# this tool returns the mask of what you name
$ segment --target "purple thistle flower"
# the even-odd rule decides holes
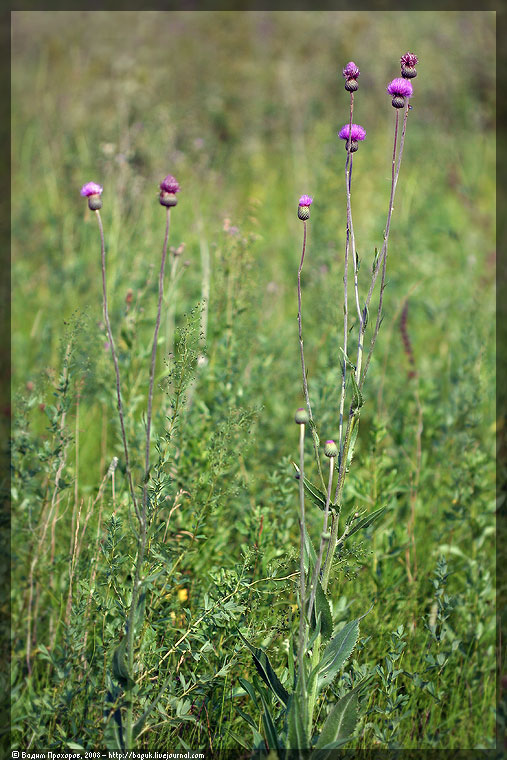
[[[405,97],[411,97],[413,93],[413,88],[411,82],[404,78],[400,77],[392,80],[387,88],[387,93],[394,96]]]
[[[343,70],[343,75],[346,80],[355,79],[360,75],[360,71],[354,62],[350,61]]]
[[[418,63],[418,57],[414,54],[407,52],[400,59],[400,63],[405,66],[411,68],[415,67]]]
[[[366,136],[366,132],[363,127],[357,124],[351,124],[350,135],[351,141],[355,142],[364,140]],[[345,140],[349,140],[349,124],[347,124],[342,127],[338,133],[339,138]]]
[[[100,195],[103,191],[103,187],[93,182],[88,182],[81,188],[80,195],[84,197],[89,197],[93,195]]]
[[[167,175],[160,185],[161,190],[170,193],[174,194],[180,191],[180,187],[178,182],[173,175]]]
[[[299,200],[299,204],[297,204],[301,207],[310,207],[313,201],[313,198],[308,195],[302,195],[300,199]]]

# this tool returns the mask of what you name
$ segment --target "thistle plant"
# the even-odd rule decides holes
[[[370,611],[334,630],[330,592],[334,564],[349,539],[378,520],[387,509],[383,505],[368,514],[353,509],[342,522],[341,517],[344,506],[344,485],[353,457],[361,411],[365,401],[363,389],[382,321],[389,237],[396,188],[400,171],[413,86],[411,81],[416,75],[417,56],[407,52],[401,59],[401,77],[393,79],[387,87],[395,111],[390,193],[387,217],[381,247],[375,249],[365,296],[360,287],[360,263],[355,240],[352,207],[352,173],[354,156],[366,137],[366,129],[352,121],[360,71],[354,62],[349,62],[343,70],[346,91],[350,94],[349,119],[337,134],[345,143],[346,234],[343,267],[343,343],[340,347],[341,378],[337,391],[337,443],[330,439],[325,442],[324,453],[330,463],[327,484],[322,469],[320,439],[313,415],[307,368],[304,353],[301,276],[308,244],[308,226],[313,198],[305,194],[299,199],[297,216],[303,223],[302,253],[297,275],[298,324],[303,397],[307,408],[298,409],[295,420],[299,427],[299,465],[295,465],[299,487],[299,515],[300,545],[298,595],[299,621],[298,635],[289,645],[289,677],[288,689],[277,676],[265,652],[248,645],[254,655],[255,664],[262,681],[253,681],[263,708],[262,718],[265,735],[255,748],[264,751],[322,750],[322,757],[351,740],[358,718],[358,700],[374,674],[369,674],[345,693],[332,707],[324,721],[320,721],[319,697],[333,682],[354,650],[358,639],[360,620]],[[315,485],[304,475],[305,427],[310,426],[320,485]],[[323,512],[322,528],[316,552],[307,529],[307,501],[312,506],[318,506]],[[379,276],[378,305],[369,345],[364,351],[371,303]],[[350,275],[353,283],[353,311],[349,312]],[[400,135],[400,109],[405,111]]]

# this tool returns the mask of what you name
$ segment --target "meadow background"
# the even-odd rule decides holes
[[[12,14],[12,365],[13,399],[12,748],[105,747],[110,738],[105,706],[111,687],[111,658],[120,636],[134,545],[126,505],[112,368],[102,318],[99,241],[95,221],[78,191],[89,179],[103,184],[111,319],[120,352],[132,448],[142,451],[143,421],[164,217],[157,195],[159,181],[170,172],[182,184],[170,231],[172,283],[166,287],[154,433],[163,437],[176,386],[186,371],[191,378],[161,482],[167,493],[164,537],[153,548],[152,616],[145,632],[139,676],[152,683],[160,675],[156,662],[206,606],[239,583],[288,574],[297,566],[297,486],[291,461],[298,456],[294,410],[303,404],[298,346],[296,278],[303,236],[296,203],[303,192],[314,196],[303,282],[303,313],[310,391],[321,438],[337,437],[345,208],[343,144],[335,133],[349,119],[341,69],[351,59],[362,69],[353,117],[368,133],[354,161],[354,226],[359,253],[366,269],[381,241],[389,197],[393,112],[385,85],[399,73],[400,54],[414,51],[420,59],[390,237],[384,320],[367,382],[357,452],[344,494],[348,507],[389,508],[379,527],[367,533],[335,579],[334,623],[374,607],[361,626],[363,639],[349,667],[377,673],[352,747],[462,748],[495,746],[496,671],[494,511],[495,15],[487,12],[20,12]],[[175,676],[139,746],[224,750],[249,746],[253,731],[239,710],[257,720],[239,680],[253,668],[236,632],[238,626],[282,668],[295,588],[267,581],[233,595],[231,603],[192,632],[185,647],[163,662]],[[400,320],[404,307],[417,377],[404,349]],[[113,456],[120,457],[113,494],[110,480],[98,491]],[[77,519],[85,530],[79,552],[72,542]],[[51,501],[57,506],[46,534],[43,529]],[[318,538],[320,512],[308,516]],[[310,441],[307,470],[315,474]]]

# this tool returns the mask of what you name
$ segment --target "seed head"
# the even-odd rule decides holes
[[[338,454],[338,449],[336,443],[332,440],[327,440],[324,447],[324,452],[325,456],[329,458],[335,458]]]
[[[307,410],[303,408],[299,408],[296,412],[295,417],[295,422],[300,425],[309,423],[309,415]]]

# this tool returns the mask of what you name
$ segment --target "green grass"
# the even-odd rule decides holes
[[[241,694],[238,678],[251,678],[253,665],[236,632],[238,624],[283,672],[297,591],[293,581],[241,586],[228,606],[193,629],[186,649],[158,661],[205,608],[205,594],[218,599],[239,583],[289,575],[297,568],[298,500],[291,461],[298,459],[294,410],[303,404],[298,346],[296,277],[303,237],[296,204],[302,192],[314,195],[303,281],[304,339],[314,413],[323,440],[337,435],[345,208],[343,145],[335,133],[349,118],[341,68],[354,59],[362,70],[353,118],[368,131],[354,162],[353,199],[355,235],[364,270],[381,242],[389,194],[393,110],[384,87],[398,72],[399,54],[411,49],[420,59],[390,238],[384,320],[368,377],[356,455],[345,488],[345,509],[389,507],[383,522],[368,531],[331,584],[335,625],[374,607],[362,623],[362,642],[346,672],[376,671],[353,747],[456,748],[495,747],[494,476],[494,67],[495,21],[492,12],[342,12],[46,12],[13,13],[13,202],[12,336],[15,412],[13,470],[13,749],[111,746],[113,725],[102,717],[115,686],[110,667],[128,603],[135,543],[129,521],[111,363],[102,326],[99,231],[78,190],[89,179],[103,184],[111,319],[120,354],[132,450],[137,453],[136,478],[141,483],[145,404],[164,216],[157,199],[158,182],[170,171],[183,187],[171,223],[170,246],[186,245],[177,262],[181,275],[165,306],[173,309],[175,333],[165,311],[156,390],[154,439],[163,435],[180,372],[189,373],[188,397],[161,471],[160,532],[153,542],[150,570],[167,572],[150,582],[150,609],[138,655],[141,705],[168,669],[175,674],[138,747],[239,748],[237,736],[250,743],[253,734],[235,706],[259,721],[250,699]],[[113,456],[120,457],[114,503],[110,481],[90,515],[74,582],[72,610],[65,625],[71,531],[81,508],[82,521]],[[405,643],[396,687],[407,701],[388,715],[389,693],[376,670],[392,650],[391,634],[402,626]],[[425,626],[435,604],[435,573],[440,556],[447,560],[448,629],[439,644]],[[30,673],[25,662],[29,567],[39,545],[34,588],[37,608]],[[211,267],[205,363],[199,363],[203,274],[208,253]],[[418,379],[410,379],[399,326],[404,304]],[[72,345],[68,387],[55,390],[68,344]],[[58,521],[43,537],[44,514],[55,492]],[[417,564],[406,562],[412,506]],[[417,472],[417,397],[422,407],[421,466]],[[166,348],[180,359],[167,390]],[[322,516],[309,512],[309,526],[316,542]],[[315,468],[308,439],[306,471],[315,480]],[[236,237],[223,231],[226,217],[241,230]],[[63,451],[65,463],[59,488],[53,486]],[[335,698],[330,691],[321,706],[324,717]],[[347,672],[334,690],[337,695],[347,686]],[[184,344],[190,357],[181,364]]]

